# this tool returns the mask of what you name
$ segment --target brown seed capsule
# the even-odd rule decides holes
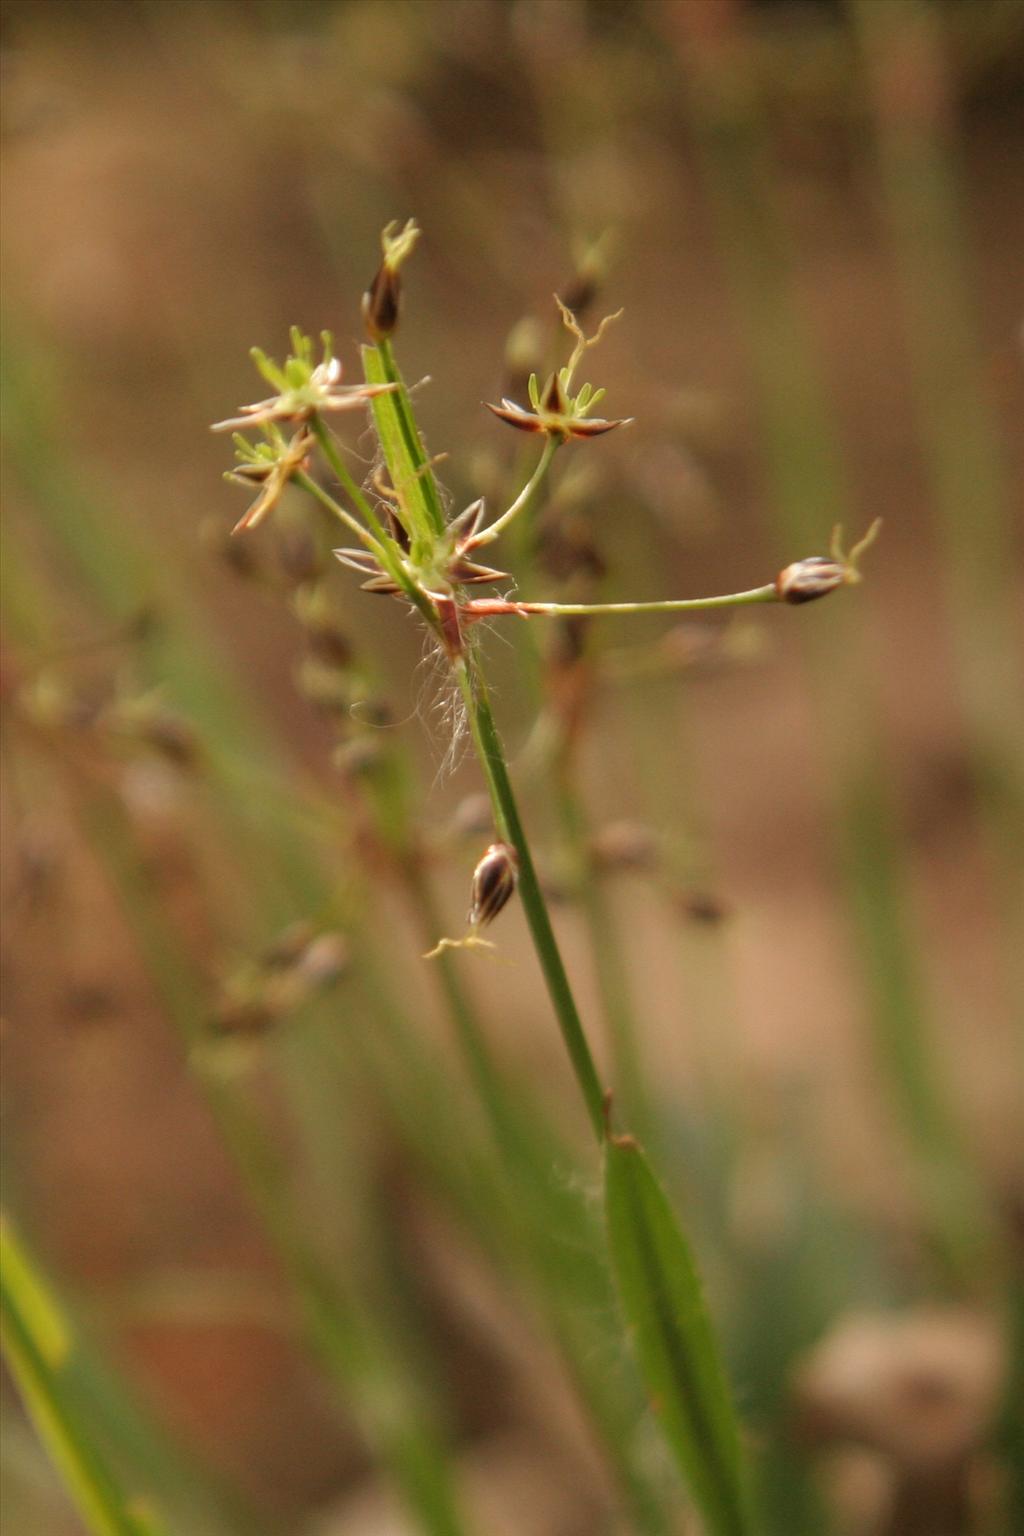
[[[362,301],[362,313],[367,332],[371,340],[376,343],[393,334],[398,324],[400,293],[401,289],[399,273],[385,260],[378,270]]]
[[[496,842],[489,846],[474,871],[471,903],[468,916],[468,923],[472,929],[482,927],[494,920],[514,893],[518,877],[518,859],[515,851],[508,843]]]
[[[803,559],[788,566],[776,577],[775,587],[778,599],[791,604],[799,604],[818,599],[850,581],[850,566],[829,557],[817,556]]]

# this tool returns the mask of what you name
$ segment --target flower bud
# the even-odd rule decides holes
[[[515,850],[507,843],[497,842],[489,846],[474,871],[471,902],[468,917],[470,928],[475,929],[489,924],[500,912],[514,893],[518,877],[518,860]]]
[[[818,599],[850,581],[850,569],[846,564],[829,557],[815,556],[798,561],[786,567],[776,578],[775,587],[779,600],[792,604],[800,604]]]
[[[362,300],[362,315],[370,340],[376,343],[394,333],[398,322],[401,285],[399,274],[384,262],[380,266]]]
[[[399,232],[397,223],[390,223],[382,233],[383,260],[362,300],[362,314],[369,338],[376,344],[392,335],[398,324],[401,289],[400,268],[414,247],[420,232],[412,219]]]
[[[776,578],[775,589],[778,599],[792,604],[804,603],[823,597],[840,586],[855,585],[862,579],[859,567],[860,559],[876,540],[882,525],[882,519],[875,519],[863,536],[847,554],[843,551],[842,528],[838,525],[833,529],[829,556],[809,557],[787,566]]]

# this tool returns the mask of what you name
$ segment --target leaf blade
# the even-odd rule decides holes
[[[695,1501],[714,1536],[748,1536],[750,1528],[743,1478],[737,1418],[693,1258],[680,1226],[638,1143],[629,1137],[610,1137],[605,1148],[605,1208],[610,1251],[622,1309],[632,1332],[634,1347],[654,1410]]]

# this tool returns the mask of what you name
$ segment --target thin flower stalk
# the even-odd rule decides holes
[[[476,547],[495,541],[512,521],[531,506],[546,477],[554,459],[559,443],[555,437],[549,437],[531,476],[505,512],[474,538],[474,546]]]
[[[483,671],[475,657],[462,657],[455,670],[479,761],[486,778],[499,833],[516,849],[519,863],[519,893],[556,1018],[592,1127],[599,1142],[605,1138],[605,1092],[586,1037],[536,873],[532,853],[517,806],[500,737],[493,716]]]
[[[573,603],[483,599],[471,600],[464,604],[462,612],[469,620],[507,615],[525,617],[585,617],[624,616],[631,617],[649,614],[704,611],[780,601],[775,585],[771,584],[739,592],[700,598],[608,603]]]

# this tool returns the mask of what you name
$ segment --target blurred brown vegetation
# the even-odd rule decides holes
[[[933,128],[956,199],[956,253],[936,246],[935,270],[962,260],[972,367],[986,397],[1019,572],[1024,11],[996,0],[927,6],[872,96],[845,7],[699,0],[119,0],[8,0],[4,23],[4,315],[16,421],[7,460],[4,1028],[7,1200],[51,1267],[76,1291],[105,1346],[173,1427],[282,1531],[390,1532],[357,1439],[339,1434],[318,1375],[282,1322],[282,1284],[138,957],[137,936],[83,827],[79,760],[126,804],[169,925],[215,996],[231,966],[275,938],[244,909],[263,872],[240,835],[225,852],[192,750],[100,752],[74,722],[155,687],[170,730],[189,727],[167,625],[189,637],[194,676],[217,675],[266,729],[297,787],[294,805],[262,796],[260,763],[236,761],[238,797],[332,860],[303,808],[339,800],[331,727],[295,686],[301,647],[288,605],[238,577],[218,551],[241,506],[207,424],[253,394],[248,345],[283,354],[288,324],[331,329],[354,377],[359,304],[386,220],[413,213],[426,233],[408,279],[400,352],[433,448],[457,506],[501,476],[513,447],[479,404],[506,388],[505,339],[525,313],[545,327],[583,247],[613,231],[596,313],[626,306],[591,369],[633,428],[578,452],[595,477],[581,504],[609,571],[608,596],[686,595],[753,586],[800,554],[778,519],[763,347],[779,344],[778,406],[790,385],[785,339],[751,333],[749,272],[767,310],[795,303],[818,364],[818,402],[833,427],[846,506],[804,486],[804,509],[822,549],[835,519],[886,521],[856,604],[857,652],[835,683],[840,741],[851,687],[875,700],[874,764],[891,793],[895,852],[936,1073],[993,1206],[1021,1199],[1018,952],[980,803],[975,733],[958,669],[948,561],[875,146],[880,113]],[[803,1198],[799,1163],[884,1255],[888,1278],[842,1300],[863,1309],[953,1298],[992,1319],[985,1284],[951,1298],[930,1269],[909,1155],[873,1044],[833,832],[829,699],[807,650],[841,621],[825,606],[757,621],[729,659],[672,678],[604,686],[583,747],[583,780],[596,823],[642,823],[671,848],[684,898],[672,910],[639,874],[620,877],[612,897],[659,1096],[696,1116],[705,1089],[742,1107],[751,1159],[725,1200],[739,1230],[772,1232]],[[366,1097],[337,1133],[372,1172],[454,1401],[461,1463],[490,1510],[479,1529],[533,1533],[599,1530],[594,1453],[545,1346],[453,1232]],[[420,763],[427,826],[442,830],[477,782],[470,764],[439,774],[445,746],[412,630],[338,574],[360,646],[384,677],[395,723]],[[508,971],[479,962],[469,980],[488,1005],[491,1037],[577,1132],[576,1111],[518,915],[500,920]],[[766,247],[736,253],[702,122],[755,80]],[[384,888],[375,925],[399,994],[439,1054],[450,1050],[406,913]],[[75,1530],[16,1422],[10,1425],[11,1535]],[[531,723],[512,648],[494,639],[500,706],[511,743],[520,751]],[[457,843],[436,860],[450,923],[459,923],[476,844]],[[42,754],[21,702],[57,690],[65,739]],[[589,1014],[598,1007],[581,923],[569,906],[558,917]],[[601,630],[614,657],[650,657],[667,624]],[[1013,796],[996,735],[983,753],[999,799]],[[871,1514],[874,1486],[846,1470],[846,1508]],[[286,1146],[290,1131],[271,1081],[260,1106]],[[800,1410],[828,1442],[828,1390]],[[311,915],[276,890],[277,926]],[[1012,719],[1013,668],[990,655]],[[338,994],[357,1030],[362,1003]],[[88,551],[73,520],[88,505]]]

